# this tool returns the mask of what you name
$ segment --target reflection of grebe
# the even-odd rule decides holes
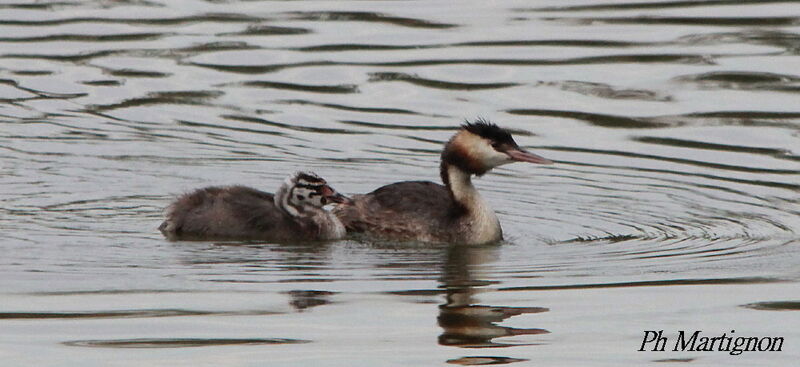
[[[451,305],[448,298],[448,303],[440,306],[440,313],[438,319],[438,324],[444,331],[439,338],[439,344],[466,347],[478,347],[509,346],[514,344],[505,344],[494,342],[493,338],[522,335],[546,334],[550,332],[540,328],[515,328],[497,325],[509,317],[530,313],[540,313],[550,311],[543,307],[509,307],[468,304],[459,306]]]
[[[548,312],[549,308],[539,307],[513,307],[478,304],[475,296],[480,293],[491,291],[486,286],[494,282],[479,279],[475,272],[484,264],[496,256],[496,247],[474,246],[450,246],[441,279],[442,283],[440,287],[446,289],[446,302],[439,306],[438,324],[443,330],[438,342],[443,345],[473,348],[528,345],[532,343],[506,343],[492,340],[502,337],[526,335],[546,334],[550,332],[540,328],[514,328],[501,325],[504,320],[518,315]]]
[[[225,239],[281,241],[304,240],[328,240],[342,238],[346,232],[342,223],[331,213],[324,210],[323,206],[329,203],[340,203],[349,200],[330,187],[325,180],[311,172],[298,172],[288,177],[277,191],[275,195],[244,186],[214,187],[203,188],[181,196],[168,207],[166,219],[158,229],[170,240],[189,239],[202,240]]]
[[[496,242],[502,239],[502,231],[495,213],[483,199],[471,182],[471,175],[482,175],[497,166],[514,162],[525,162],[541,164],[551,164],[549,160],[528,152],[519,147],[508,132],[495,125],[482,120],[464,124],[445,146],[441,156],[440,175],[445,185],[422,181],[404,181],[384,186],[368,194],[355,196],[351,204],[339,205],[334,211],[350,232],[365,232],[376,237],[394,240],[416,240],[430,242],[477,244]]]

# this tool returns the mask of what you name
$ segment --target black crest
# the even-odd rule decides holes
[[[507,144],[516,145],[511,135],[506,131],[495,124],[481,118],[479,118],[472,122],[467,121],[462,126],[463,129],[469,132],[489,140],[495,143],[501,144],[505,143]]]

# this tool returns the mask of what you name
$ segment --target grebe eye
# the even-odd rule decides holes
[[[305,199],[305,196],[301,195],[302,194],[298,194],[296,195],[297,199],[301,201]]]
[[[327,203],[327,199],[324,197],[322,197],[321,200],[320,200],[323,205],[325,205]]]

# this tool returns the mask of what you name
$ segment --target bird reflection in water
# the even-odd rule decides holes
[[[311,290],[293,290],[291,291],[285,292],[290,298],[289,304],[298,312],[302,312],[313,307],[326,305],[331,303],[330,296],[334,295],[334,292]]]
[[[536,344],[500,343],[492,340],[496,338],[523,335],[545,334],[550,332],[540,328],[515,328],[502,326],[497,324],[508,318],[522,314],[546,312],[550,310],[543,307],[514,307],[494,306],[477,304],[475,296],[484,290],[480,288],[494,283],[478,279],[477,274],[481,265],[492,261],[498,248],[494,246],[451,246],[448,252],[441,281],[446,293],[446,301],[439,309],[438,324],[444,331],[439,337],[439,344],[444,345],[472,348],[503,347]]]

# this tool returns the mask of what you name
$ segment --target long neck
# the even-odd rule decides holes
[[[461,237],[457,240],[470,244],[480,244],[494,242],[502,239],[502,229],[494,211],[481,196],[471,181],[471,174],[454,165],[450,165],[444,160],[441,167],[442,178],[450,193],[452,198],[457,205],[458,213],[456,218],[461,228]]]
[[[473,211],[482,199],[477,190],[472,183],[470,174],[459,168],[458,166],[449,164],[443,160],[441,167],[441,173],[442,179],[449,191],[454,201],[468,211]]]

